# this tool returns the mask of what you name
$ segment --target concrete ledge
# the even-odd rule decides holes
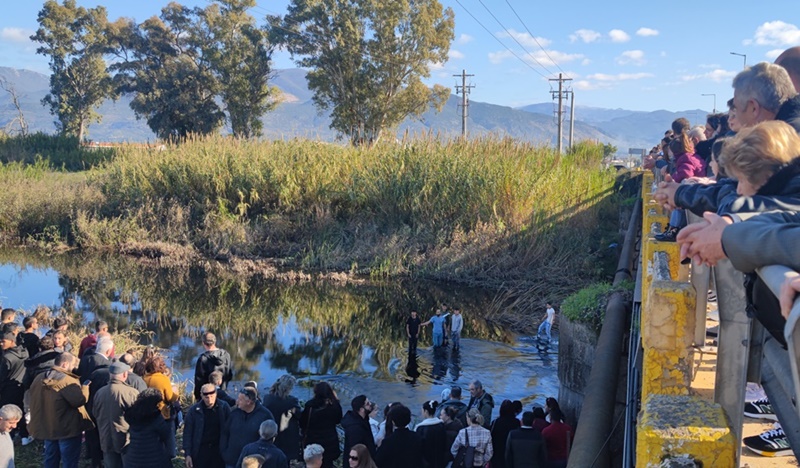
[[[636,466],[640,468],[660,467],[664,461],[670,459],[691,459],[705,467],[734,467],[736,448],[738,444],[721,407],[698,397],[687,396],[651,395],[645,402],[639,416],[637,431]]]
[[[693,287],[687,283],[659,280],[653,280],[643,310],[641,329],[643,352],[642,375],[642,393],[643,399],[655,394],[684,395],[689,394],[692,372],[694,332],[696,319],[695,312],[696,295]]]

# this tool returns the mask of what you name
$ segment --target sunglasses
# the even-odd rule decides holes
[[[349,459],[353,461],[357,461],[360,459],[356,456],[349,455]]]
[[[214,391],[211,391],[213,392],[202,392],[202,395],[207,396],[215,395],[218,392]]]

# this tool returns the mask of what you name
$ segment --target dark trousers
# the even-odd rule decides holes
[[[224,468],[225,464],[221,456],[219,444],[201,444],[198,450],[197,456],[192,458],[194,468]]]
[[[91,466],[94,468],[98,468],[103,466],[103,453],[100,444],[100,438],[98,429],[96,427],[92,429],[85,431],[85,436],[87,451],[87,456],[91,461]]]
[[[408,338],[409,348],[409,353],[412,354],[416,353],[418,340],[418,337],[410,337]]]

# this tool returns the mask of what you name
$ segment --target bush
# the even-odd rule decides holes
[[[88,148],[81,146],[79,138],[45,134],[41,132],[25,136],[10,136],[0,133],[0,162],[6,163],[17,162],[28,164],[35,164],[40,160],[45,161],[51,168],[72,171],[87,170],[113,158],[115,150],[110,148]]]
[[[613,293],[620,292],[630,293],[633,289],[634,283],[625,280],[619,287],[615,288],[609,283],[605,282],[594,283],[582,289],[567,297],[561,304],[561,313],[571,321],[575,322],[584,323],[594,327],[598,332],[603,322],[607,305],[609,300]]]

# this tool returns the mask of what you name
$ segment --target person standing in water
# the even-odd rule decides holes
[[[409,344],[409,354],[415,354],[416,352],[419,332],[421,321],[418,316],[416,311],[412,309],[410,316],[407,320],[406,325],[406,330],[408,338]]]
[[[450,315],[449,313],[442,314],[442,309],[436,309],[436,315],[432,317],[427,321],[421,324],[421,326],[426,326],[433,323],[433,346],[438,347],[442,346],[444,342],[445,329],[446,317]]]

